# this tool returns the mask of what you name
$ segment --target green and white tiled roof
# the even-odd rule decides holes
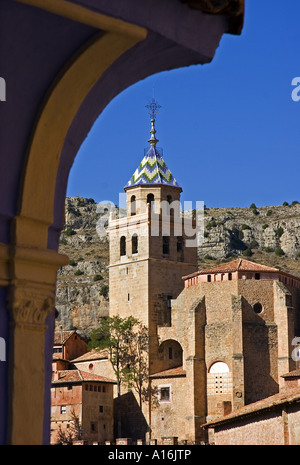
[[[131,187],[139,185],[166,185],[176,187],[180,187],[156,147],[152,145],[129,181],[125,187],[125,189]]]

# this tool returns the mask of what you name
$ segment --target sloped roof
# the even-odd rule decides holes
[[[186,372],[184,371],[182,366],[177,366],[179,367],[172,368],[159,372],[150,375],[151,378],[164,378],[169,377],[186,376]]]
[[[283,404],[289,403],[300,402],[300,392],[299,387],[293,389],[289,388],[281,392],[269,397],[247,405],[240,408],[227,415],[218,418],[201,426],[208,427],[216,426],[223,423],[229,422],[233,422],[234,420],[238,420],[242,417],[250,415],[255,415],[264,410],[269,410]]]
[[[212,274],[222,272],[248,271],[257,272],[280,272],[280,270],[276,268],[249,261],[242,258],[241,258],[225,263],[212,267],[200,270],[192,274],[183,277],[183,279],[186,279],[203,274]]]
[[[115,380],[98,375],[91,373],[86,372],[79,370],[62,370],[57,372],[58,374],[58,379],[54,379],[54,372],[52,375],[52,384],[75,383],[79,383],[88,381],[99,382],[116,383]]]
[[[76,330],[61,331],[57,330],[54,335],[54,345],[58,345],[65,344],[68,339],[75,333],[77,334],[77,336],[81,338],[81,337],[76,331]]]
[[[71,361],[72,363],[89,361],[94,360],[108,359],[108,350],[106,349],[99,350],[95,349],[93,349],[76,358]]]
[[[281,376],[281,377],[286,378],[300,378],[300,368],[298,368],[294,370],[289,372],[282,375]]]
[[[164,161],[158,150],[155,146],[151,146],[147,153],[136,170],[127,184],[124,189],[125,189],[139,185],[166,185],[181,188]]]

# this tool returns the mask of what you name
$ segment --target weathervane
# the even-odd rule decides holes
[[[151,131],[150,129],[151,136],[149,140],[147,141],[150,143],[151,147],[155,147],[158,141],[155,136],[156,131],[154,125],[156,116],[158,112],[161,107],[155,100],[154,97],[154,88],[153,91],[153,95],[152,100],[150,104],[146,105],[146,108],[148,108],[150,117],[151,117]]]

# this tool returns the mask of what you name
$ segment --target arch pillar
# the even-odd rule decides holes
[[[149,0],[140,8],[139,3],[127,0],[120,6],[118,2],[83,1],[49,0],[20,0],[19,4],[3,0],[2,10],[5,20],[2,49],[15,52],[15,62],[7,68],[7,80],[10,88],[18,89],[22,71],[28,70],[23,102],[7,98],[6,107],[10,118],[3,118],[3,132],[6,142],[3,154],[3,168],[0,174],[3,200],[0,213],[1,238],[0,249],[0,322],[9,318],[8,356],[9,385],[6,404],[0,391],[0,407],[8,408],[7,444],[41,444],[47,442],[45,423],[50,421],[50,406],[45,401],[51,378],[45,364],[51,365],[50,355],[45,352],[50,350],[49,334],[54,331],[54,297],[57,269],[67,263],[67,258],[57,253],[56,243],[49,246],[50,228],[59,234],[63,217],[62,204],[68,170],[83,139],[91,127],[92,121],[116,94],[135,82],[156,72],[197,63],[207,63],[212,59],[222,34],[229,31],[227,16],[214,16],[195,11],[180,2]],[[79,44],[79,37],[89,37],[85,28],[78,27],[78,23],[99,31],[74,54],[61,70],[62,65]],[[60,37],[67,37],[66,30],[74,44],[72,48],[67,47],[58,60],[56,52]],[[12,116],[15,111],[23,117],[17,120],[24,131],[12,132],[16,123]],[[25,24],[27,35],[18,34],[11,38],[18,25]],[[28,66],[26,45],[34,47]],[[0,436],[3,431],[7,412],[0,420]],[[104,85],[103,96],[93,90]],[[43,34],[48,23],[51,34]],[[31,127],[32,131],[29,143],[27,132]],[[3,375],[0,388],[7,380]],[[78,22],[76,28],[68,20]],[[61,69],[53,81],[53,73]],[[7,52],[7,62],[13,63]],[[38,71],[43,68],[44,75],[40,76]],[[156,50],[161,54],[158,61]],[[44,13],[49,13],[47,22]],[[166,22],[166,11],[170,20]],[[135,47],[141,49],[137,55]],[[59,199],[54,198],[57,190]],[[12,199],[7,207],[7,199]],[[98,108],[91,111],[93,105]]]
[[[43,425],[44,415],[37,415],[37,412],[44,412],[45,374],[45,335],[47,328],[46,319],[54,313],[55,298],[54,294],[57,269],[68,263],[68,257],[53,251],[20,247],[8,248],[2,246],[1,285],[6,284],[7,292],[7,304],[9,319],[8,390],[10,397],[8,407],[7,442],[11,444],[24,444],[37,445],[43,443]]]
[[[68,257],[48,248],[48,232],[53,220],[53,210],[57,173],[60,160],[60,156],[67,132],[82,102],[97,80],[111,65],[121,55],[141,40],[141,34],[133,37],[111,32],[101,31],[81,49],[77,56],[72,58],[53,85],[43,105],[33,133],[24,170],[24,178],[20,193],[20,208],[19,213],[12,222],[12,245],[0,244],[0,279],[3,285],[7,287],[7,303],[9,318],[8,391],[10,393],[8,409],[7,443],[17,445],[24,444],[37,445],[43,443],[44,408],[45,396],[45,336],[47,329],[46,320],[54,321],[55,290],[57,269],[68,263]],[[45,192],[46,188],[48,195],[38,196],[35,192]]]

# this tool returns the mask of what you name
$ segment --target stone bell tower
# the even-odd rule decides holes
[[[197,249],[192,239],[194,233],[192,223],[183,219],[180,209],[180,195],[182,190],[163,160],[161,152],[156,146],[158,141],[155,136],[155,117],[158,106],[153,98],[150,106],[151,124],[151,136],[149,140],[150,147],[140,164],[125,187],[127,202],[127,212],[126,217],[111,219],[108,230],[110,243],[110,266],[109,277],[110,299],[110,316],[117,315],[122,317],[133,316],[143,322],[148,328],[150,334],[149,367],[150,374],[156,372],[161,368],[158,355],[158,326],[171,326],[171,300],[176,298],[184,287],[182,277],[197,271]]]

